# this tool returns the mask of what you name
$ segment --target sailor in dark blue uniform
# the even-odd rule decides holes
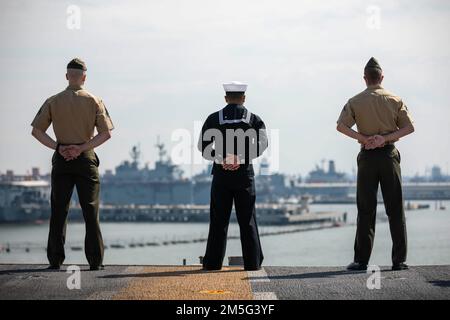
[[[255,203],[255,184],[252,160],[260,156],[268,146],[268,142],[264,123],[261,118],[244,107],[246,85],[239,82],[232,82],[223,85],[226,93],[225,99],[227,104],[224,108],[211,114],[204,123],[199,141],[198,147],[204,158],[213,161],[210,212],[210,226],[206,251],[203,261],[203,269],[208,270],[221,270],[226,249],[227,233],[231,211],[234,202],[237,219],[239,224],[244,266],[246,270],[257,270],[261,268],[263,257],[256,220]]]

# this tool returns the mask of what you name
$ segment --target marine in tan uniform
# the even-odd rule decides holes
[[[82,60],[75,58],[68,63],[66,77],[69,85],[65,90],[47,99],[39,110],[32,123],[32,135],[44,145],[55,151],[52,158],[51,187],[51,213],[47,252],[50,265],[49,269],[59,269],[65,258],[64,248],[68,210],[74,187],[76,187],[79,200],[86,226],[85,247],[85,253],[91,269],[96,270],[102,268],[104,250],[102,236],[99,224],[99,195],[100,185],[98,169],[99,161],[94,149],[102,144],[111,137],[111,130],[114,128],[108,112],[101,99],[88,92],[83,86],[86,78],[86,65]],[[56,141],[45,133],[48,128],[52,123]],[[98,133],[94,136],[95,127]]]
[[[354,261],[346,269],[351,270],[366,270],[374,243],[378,185],[380,185],[387,215],[389,219],[390,230],[393,243],[392,252],[392,269],[397,271],[409,268],[405,263],[407,255],[407,237],[402,193],[400,159],[400,154],[393,143],[414,131],[413,121],[406,106],[401,98],[384,89],[381,85],[384,77],[381,67],[375,58],[371,58],[364,69],[364,78],[368,88],[349,100],[343,109],[338,120],[337,130],[361,143],[361,150],[357,158],[358,169],[357,178],[357,207],[358,211]],[[357,131],[351,129],[356,123]]]

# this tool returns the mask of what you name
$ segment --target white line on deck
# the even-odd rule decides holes
[[[267,274],[264,269],[263,267],[261,270],[255,271],[248,271],[248,274],[250,282],[270,282],[270,280]]]
[[[248,271],[247,274],[248,274],[250,283],[261,283],[261,282],[265,283],[270,282],[270,279],[267,274],[263,267],[261,270],[255,271]],[[253,292],[253,296],[254,300],[278,300],[278,298],[275,293],[276,292]]]
[[[275,293],[276,292],[254,292],[253,294],[254,300],[278,300],[278,298]]]

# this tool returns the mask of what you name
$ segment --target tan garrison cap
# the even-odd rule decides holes
[[[373,57],[371,57],[369,61],[367,63],[365,67],[365,69],[377,69],[382,70],[382,69],[377,59]]]

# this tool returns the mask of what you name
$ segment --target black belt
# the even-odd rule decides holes
[[[390,142],[391,143],[386,143],[384,146],[375,148],[376,149],[365,149],[365,148],[362,144],[361,147],[361,151],[370,151],[386,149],[390,148],[394,148],[395,146],[395,144]]]
[[[58,141],[58,145],[64,146],[73,145],[82,145],[85,143],[59,143]]]

